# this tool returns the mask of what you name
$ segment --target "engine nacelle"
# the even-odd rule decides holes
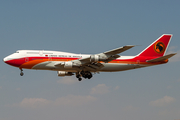
[[[93,62],[98,62],[99,60],[99,55],[91,55],[90,57],[90,61]]]
[[[105,61],[109,58],[104,54],[100,54],[98,55],[91,55],[90,58],[90,62],[97,62],[101,61]]]
[[[57,73],[59,77],[68,76],[72,76],[74,74],[71,72],[61,71],[57,71]]]
[[[70,60],[69,62],[65,62],[64,64],[64,68],[72,68],[73,66],[73,64]]]

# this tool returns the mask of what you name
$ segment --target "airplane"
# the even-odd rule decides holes
[[[175,55],[177,53],[173,53],[166,55],[165,54],[172,36],[172,34],[164,34],[156,40],[136,56],[121,56],[117,54],[119,54],[135,46],[136,45],[128,45],[114,49],[112,50],[97,54],[79,54],[57,51],[34,50],[18,50],[17,52],[10,55],[4,58],[3,60],[5,63],[15,67],[17,67],[21,70],[20,75],[23,76],[23,69],[47,70],[57,71],[57,75],[61,77],[65,76],[69,76],[76,75],[76,77],[80,82],[83,78],[87,79],[85,78],[91,79],[93,76],[92,72],[93,73],[106,72],[113,72],[129,70],[138,68],[147,67],[155,65],[163,64],[167,63],[169,58]]]

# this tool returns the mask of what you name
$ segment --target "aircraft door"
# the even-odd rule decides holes
[[[25,57],[25,62],[28,62],[29,60],[28,56],[26,59]]]
[[[49,61],[52,61],[52,57],[49,57]]]
[[[137,59],[136,64],[139,64],[140,62],[140,60],[138,60]]]
[[[39,51],[39,55],[42,56],[43,56],[43,51]]]

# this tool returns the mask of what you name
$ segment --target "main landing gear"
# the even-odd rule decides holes
[[[22,71],[24,70],[20,69],[21,70],[20,75],[21,76],[25,75],[24,74]]]
[[[86,80],[86,78],[91,79],[93,76],[91,72],[87,71],[82,71],[78,73],[77,72],[76,76],[80,82],[82,79],[81,77],[85,78]]]

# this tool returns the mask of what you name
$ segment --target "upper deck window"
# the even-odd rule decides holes
[[[39,54],[39,52],[27,52],[27,54]]]
[[[54,54],[52,53],[42,53],[45,54]]]

